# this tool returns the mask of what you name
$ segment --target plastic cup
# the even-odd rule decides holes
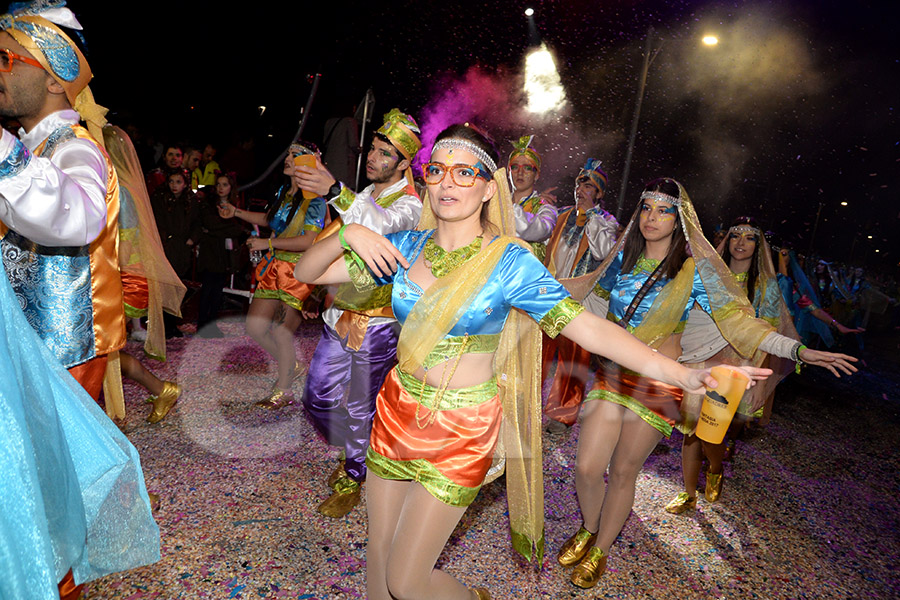
[[[312,168],[316,168],[316,157],[311,154],[306,154],[302,155],[294,156],[294,164],[298,166],[304,166]],[[315,198],[319,195],[312,191],[302,189],[302,194],[304,199],[310,199]]]
[[[711,373],[718,383],[718,387],[714,389],[706,388],[696,432],[697,437],[709,443],[718,444],[722,442],[746,389],[749,379],[748,375],[739,369],[724,365],[712,367]]]

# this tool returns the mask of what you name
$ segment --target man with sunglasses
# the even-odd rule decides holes
[[[561,213],[548,242],[545,265],[557,279],[581,276],[596,269],[615,245],[618,226],[616,218],[601,207],[608,180],[599,160],[588,158],[584,167],[580,170],[575,182],[575,206]],[[559,354],[556,374],[545,407],[545,413],[551,419],[547,430],[553,433],[563,433],[576,421],[586,381],[590,376],[590,353],[566,339],[549,340],[545,338],[543,373],[546,377],[549,364],[557,350]]]
[[[26,11],[23,16],[4,15],[0,24],[0,116],[20,122],[19,139],[4,129],[0,143],[0,245],[4,266],[29,321],[59,359],[94,398],[98,398],[109,354],[118,351],[125,343],[125,324],[117,254],[118,182],[114,168],[101,147],[104,109],[95,104],[88,85],[92,73],[82,52],[56,24]]]
[[[391,310],[390,285],[365,294],[357,292],[351,283],[339,287],[332,306],[325,311],[323,333],[310,364],[303,401],[314,425],[329,443],[342,448],[342,458],[327,482],[334,493],[317,508],[320,513],[331,518],[343,518],[358,502],[366,471],[365,460],[378,391],[394,364],[399,327]],[[413,186],[410,165],[421,146],[418,126],[412,117],[394,109],[385,115],[385,122],[375,135],[367,156],[366,174],[371,184],[358,194],[335,179],[319,161],[315,168],[298,167],[301,188],[323,195],[340,216],[320,233],[319,240],[339,230],[342,224],[358,223],[382,234],[415,229],[423,208]]]
[[[95,103],[88,85],[93,74],[83,54],[59,25],[81,29],[70,9],[38,3],[18,6],[13,13],[0,16],[0,117],[17,121],[21,126],[18,138],[4,129],[0,135],[0,248],[4,269],[29,323],[55,356],[96,401],[107,367],[118,372],[117,352],[125,344],[125,324],[117,248],[118,238],[119,188],[115,169],[102,148],[105,109]],[[82,587],[75,585],[71,569],[58,587],[61,598],[78,598]],[[146,537],[143,541],[147,548],[158,552]],[[107,396],[108,405],[123,408]]]
[[[542,159],[540,155],[531,145],[534,136],[524,136],[514,143],[508,162],[508,174],[513,192],[513,206],[516,224],[516,235],[531,244],[533,251],[539,260],[543,261],[546,254],[546,242],[550,236],[558,218],[557,210],[554,206],[556,199],[552,192],[555,188],[540,193],[535,190],[534,184],[539,179]]]

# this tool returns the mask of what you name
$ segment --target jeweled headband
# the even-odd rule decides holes
[[[741,224],[732,227],[729,229],[729,233],[748,234],[746,233],[753,234],[759,237],[763,237],[762,236],[761,230],[757,228],[750,225],[745,224]]]
[[[645,191],[640,195],[641,200],[651,200],[655,202],[662,201],[680,207],[682,203],[680,199],[662,192],[656,191]]]
[[[459,138],[444,138],[435,143],[432,150],[432,158],[436,150],[443,149],[458,149],[467,151],[471,153],[490,171],[491,175],[497,170],[497,166],[494,160],[482,149],[475,144],[467,140]]]

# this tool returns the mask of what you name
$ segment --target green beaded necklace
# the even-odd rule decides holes
[[[476,255],[481,250],[482,244],[482,236],[478,236],[468,245],[449,252],[438,246],[432,236],[426,241],[423,252],[424,263],[426,267],[429,267],[433,275],[438,278],[447,275]]]

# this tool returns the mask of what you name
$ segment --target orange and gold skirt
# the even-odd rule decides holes
[[[680,409],[683,393],[680,388],[654,380],[612,364],[611,368],[604,368],[601,376],[597,377],[591,390],[586,396],[585,401],[596,400],[605,400],[622,405],[636,413],[649,424],[669,438],[673,428],[681,419]]]
[[[130,318],[136,318],[146,316],[148,311],[149,301],[148,287],[147,278],[122,272],[120,272],[123,289],[123,296],[124,308],[126,316]]]
[[[310,294],[314,286],[299,282],[294,276],[294,263],[273,257],[269,254],[256,266],[257,287],[253,298],[262,298],[277,299],[297,310],[302,310],[303,302]]]
[[[474,500],[492,463],[493,453],[499,435],[502,412],[496,381],[492,380],[472,387],[446,390],[440,395],[436,389],[395,368],[389,374],[377,398],[377,407],[366,462],[369,472],[384,479],[418,481],[437,499],[452,506],[467,506]]]

